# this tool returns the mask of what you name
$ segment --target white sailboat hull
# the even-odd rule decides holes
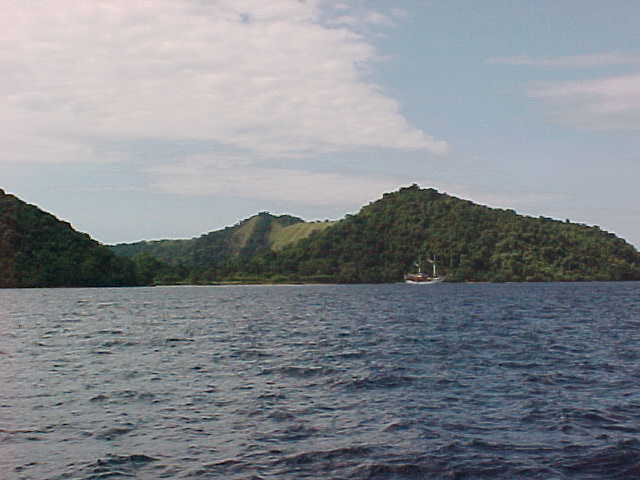
[[[405,283],[409,284],[424,285],[429,285],[443,282],[444,278],[433,278],[433,279],[422,281],[409,280],[409,279],[405,280]]]

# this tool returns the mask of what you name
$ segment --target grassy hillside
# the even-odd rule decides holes
[[[250,245],[252,239],[256,234],[260,235],[261,224],[265,216],[256,215],[256,216],[250,218],[243,222],[231,233],[230,248],[230,253],[233,255],[238,255]],[[279,222],[271,222],[275,224]]]
[[[320,232],[336,223],[333,221],[325,221],[323,222],[302,222],[287,226],[272,229],[268,237],[268,244],[271,249],[275,251],[279,251],[288,246],[308,237],[315,232]]]
[[[288,229],[304,223],[300,218],[286,215],[275,216],[266,212],[262,212],[257,215],[244,220],[233,226],[208,233],[196,238],[184,240],[168,240],[146,241],[128,244],[119,244],[111,247],[112,251],[121,256],[132,257],[143,254],[152,256],[171,265],[182,265],[189,268],[208,269],[217,268],[239,257],[250,257],[262,249],[269,248],[275,240],[283,244],[291,242],[290,237],[303,235],[304,228],[300,231],[294,230],[289,233]]]
[[[133,262],[117,257],[106,247],[91,239],[88,235],[75,231],[69,223],[61,221],[52,215],[22,201],[0,190],[0,287],[110,286],[132,285],[137,283]]]

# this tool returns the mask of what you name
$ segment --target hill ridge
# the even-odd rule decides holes
[[[33,205],[24,202],[17,197],[0,190],[0,288],[27,287],[102,286],[135,285],[136,280],[133,262],[115,256],[107,247],[92,239],[87,234],[75,231],[69,222],[63,221]]]
[[[172,265],[194,266],[204,264],[215,265],[239,256],[245,257],[253,255],[258,251],[276,244],[280,247],[304,237],[315,231],[326,227],[329,223],[304,222],[301,218],[289,215],[274,215],[263,210],[255,215],[239,221],[235,224],[188,239],[145,240],[131,243],[122,243],[109,246],[115,253],[122,256],[131,257],[141,254],[148,254]]]

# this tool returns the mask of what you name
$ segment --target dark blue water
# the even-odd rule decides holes
[[[19,479],[206,479],[640,479],[640,283],[586,283],[582,284],[307,286],[207,287],[118,289],[0,290],[0,478]]]

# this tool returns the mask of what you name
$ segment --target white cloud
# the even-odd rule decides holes
[[[324,23],[330,26],[345,26],[361,34],[366,35],[371,34],[371,27],[379,28],[382,27],[389,28],[397,26],[396,19],[406,19],[408,15],[406,11],[401,9],[393,8],[386,13],[368,8],[365,3],[359,2],[348,6],[343,4],[335,5],[334,8],[337,12],[337,15],[328,15],[323,18]]]
[[[373,25],[392,26],[396,24],[393,21],[389,16],[385,15],[378,11],[372,10],[368,11],[364,17],[365,22]]]
[[[338,11],[344,10],[348,10],[349,8],[349,6],[347,4],[342,2],[338,2],[333,5],[333,8]]]
[[[400,105],[363,77],[363,68],[378,58],[372,45],[348,27],[329,28],[318,22],[322,12],[320,0],[256,0],[205,2],[197,0],[113,0],[101,1],[59,0],[53,2],[37,1],[5,3],[0,21],[0,114],[5,138],[13,138],[13,158],[23,162],[41,161],[47,149],[32,145],[49,144],[49,157],[59,161],[97,160],[85,138],[126,138],[201,139],[244,150],[256,158],[275,157],[297,158],[312,154],[369,148],[420,149],[438,154],[447,152],[447,144],[410,125],[402,115]],[[368,22],[385,23],[383,14],[370,15]]]
[[[409,17],[409,14],[407,10],[400,8],[392,8],[391,10],[391,14],[395,17],[404,19]]]
[[[640,73],[629,74],[577,81],[567,81],[534,85],[528,92],[530,97],[542,100],[550,106],[552,117],[555,121],[593,130],[636,130],[640,128]],[[640,53],[605,52],[601,53],[569,56],[537,58],[527,56],[505,57],[494,57],[487,60],[488,63],[553,68],[590,68],[620,65],[632,66],[640,65]]]
[[[435,188],[442,192],[496,208],[522,208],[525,213],[531,212],[536,205],[555,205],[566,200],[566,194],[553,192],[513,190],[508,188],[490,189],[476,185],[437,181],[423,176],[391,175],[363,175],[348,173],[307,171],[301,168],[270,168],[255,164],[238,154],[213,155],[204,154],[188,156],[177,163],[154,166],[147,171],[154,189],[159,192],[184,195],[201,196],[211,195],[258,199],[268,202],[279,201],[302,206],[356,208],[381,197],[383,193],[391,192],[416,182],[423,188]]]
[[[326,206],[358,206],[378,198],[382,193],[395,190],[406,183],[396,178],[320,172],[312,172],[294,168],[274,169],[251,165],[243,157],[233,156],[213,157],[204,155],[191,157],[183,160],[178,164],[157,166],[149,170],[154,189],[166,193],[197,195],[217,195],[256,199],[268,201],[286,201],[301,205]]]
[[[488,58],[487,63],[494,64],[502,64],[520,66],[526,66],[556,68],[587,68],[620,65],[635,65],[640,64],[640,54],[633,54],[614,52],[568,56],[536,58],[528,56],[498,57]]]
[[[640,74],[627,75],[590,80],[541,85],[533,88],[529,92],[530,96],[543,100],[552,106],[554,117],[560,121],[567,122],[581,127],[599,130],[617,129],[622,130],[640,130]]]

